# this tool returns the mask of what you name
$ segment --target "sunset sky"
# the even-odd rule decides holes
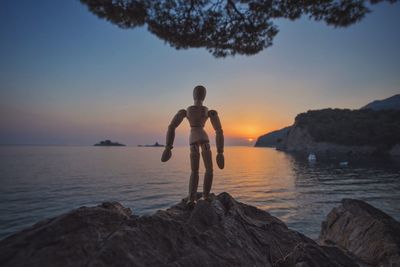
[[[308,110],[331,107],[346,108],[358,108],[373,100],[385,98],[400,92],[400,5],[381,4],[374,7],[374,12],[357,24],[345,29],[335,29],[324,24],[305,20],[292,22],[278,21],[280,32],[275,39],[272,47],[252,57],[240,56],[217,59],[203,49],[176,50],[143,29],[124,30],[96,17],[77,1],[47,0],[4,0],[0,5],[0,144],[38,144],[89,145],[107,138],[131,145],[158,142],[164,143],[167,126],[176,111],[192,104],[192,89],[200,83],[208,89],[205,105],[219,112],[228,144],[246,144],[248,138],[255,138],[264,133],[290,125],[297,114]],[[188,123],[184,122],[178,130],[176,144],[187,144]],[[209,126],[210,137],[215,137]]]

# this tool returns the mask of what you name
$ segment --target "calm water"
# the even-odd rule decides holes
[[[85,205],[96,205],[104,201],[118,201],[130,208],[137,214],[148,214],[176,203],[187,194],[189,171],[189,149],[185,147],[174,148],[172,159],[163,165],[160,160],[162,149],[158,148],[123,147],[0,147],[0,239],[45,218],[55,216],[70,209]],[[343,198],[359,198],[367,201],[399,220],[400,216],[400,164],[391,161],[359,163],[351,163],[346,167],[340,167],[337,161],[325,162],[312,165],[300,158],[267,148],[237,147],[227,147],[225,152],[226,158],[226,168],[222,170],[215,170],[213,193],[226,191],[239,200],[259,207],[278,217],[291,227],[313,238],[318,236],[321,222],[329,211]]]

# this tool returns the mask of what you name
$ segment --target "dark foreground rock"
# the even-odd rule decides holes
[[[328,215],[326,221],[322,223],[322,227],[319,239],[319,244],[330,245],[335,245],[353,253],[357,258],[366,263],[373,266],[400,266],[400,223],[385,213],[360,200],[350,199],[343,199],[342,204],[338,207],[333,209]]]
[[[337,248],[320,246],[316,242],[297,232],[289,229],[283,222],[264,211],[236,201],[227,193],[221,193],[209,202],[200,200],[192,210],[182,202],[165,211],[158,211],[154,215],[137,217],[119,203],[104,203],[96,207],[83,207],[57,217],[43,221],[0,242],[0,266],[7,266],[209,266],[346,266],[357,266],[353,261]]]

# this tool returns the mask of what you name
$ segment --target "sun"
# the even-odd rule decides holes
[[[249,142],[253,142],[255,140],[253,138],[249,138],[247,139]]]

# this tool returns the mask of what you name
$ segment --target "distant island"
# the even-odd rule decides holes
[[[157,142],[156,142],[152,145],[147,144],[143,145],[138,145],[138,147],[164,147],[164,145],[160,144]]]
[[[100,141],[100,142],[94,145],[95,146],[124,146],[126,145],[117,142],[113,142],[110,140],[103,140],[105,141]]]
[[[325,154],[334,153],[353,155],[377,155],[388,154],[394,156],[400,156],[400,102],[398,101],[400,95],[396,95],[384,100],[374,101],[358,110],[340,109],[330,109],[314,110],[299,114],[296,117],[293,125],[264,135],[259,137],[255,145],[258,147],[276,147],[277,149],[289,152],[297,152]]]

